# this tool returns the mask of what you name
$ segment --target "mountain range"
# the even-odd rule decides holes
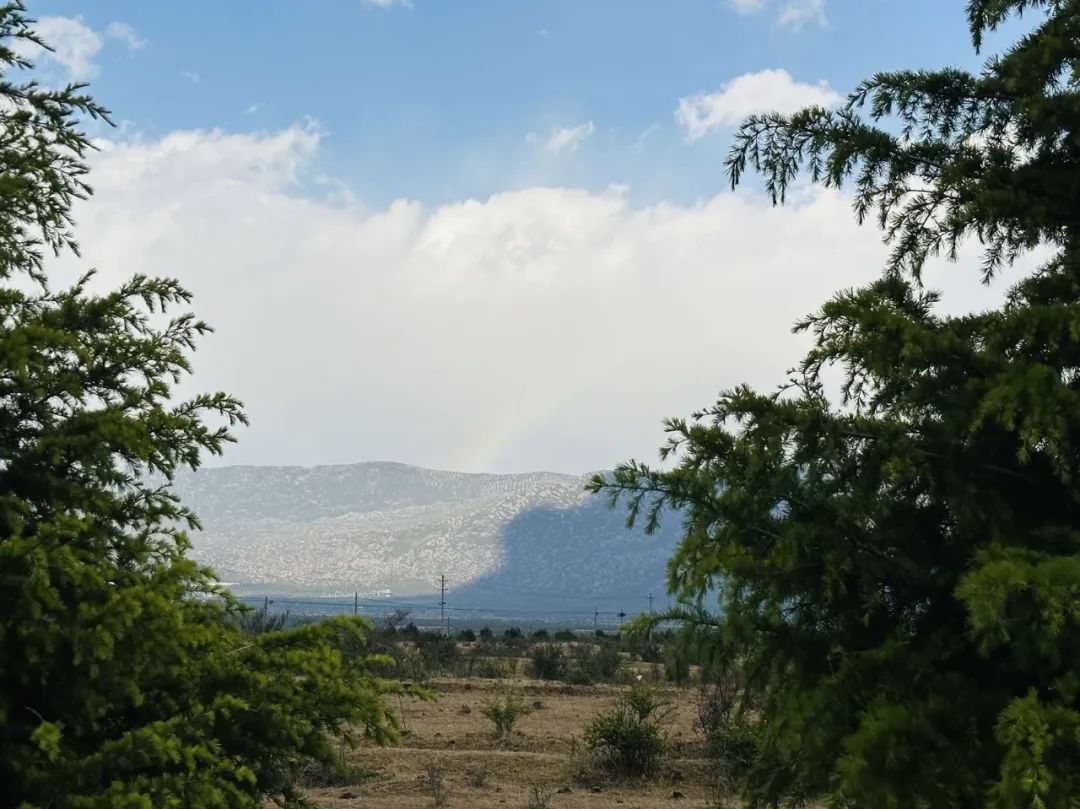
[[[585,476],[548,473],[480,474],[437,471],[400,464],[380,463],[312,467],[237,466],[205,469],[178,476],[173,489],[199,515],[204,530],[193,535],[193,554],[239,591],[315,596],[348,595],[384,590],[396,595],[437,593],[440,576],[446,576],[449,603],[475,606],[533,607],[641,611],[651,593],[659,598],[664,591],[666,564],[677,542],[679,520],[672,516],[652,537],[625,526],[625,511],[609,509],[604,499],[584,492]]]

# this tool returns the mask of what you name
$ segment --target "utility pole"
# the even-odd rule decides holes
[[[358,592],[354,592],[354,608],[353,612],[354,616],[358,616]]]
[[[648,596],[649,606],[649,611],[650,615],[653,614],[653,601],[654,597],[651,591]]]
[[[598,620],[599,612],[598,607],[594,607],[594,633],[598,628]]]
[[[440,625],[440,629],[448,634],[448,631],[446,626],[445,605],[445,590],[446,586],[445,575],[440,575],[440,606],[441,612]]]
[[[268,594],[264,595],[264,613],[268,612],[269,602]]]

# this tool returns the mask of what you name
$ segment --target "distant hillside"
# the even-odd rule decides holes
[[[677,537],[677,520],[671,520],[662,533],[652,537],[625,528],[625,512],[608,510],[604,502],[583,492],[584,477],[546,473],[503,475],[443,472],[390,463],[366,463],[346,466],[296,467],[230,467],[204,470],[178,478],[175,490],[199,514],[205,530],[194,537],[196,557],[214,568],[225,580],[278,592],[328,594],[387,588],[397,593],[431,593],[440,574],[446,574],[455,604],[553,607],[566,602],[575,610],[606,595],[600,609],[624,608],[637,613],[648,593],[662,594],[666,563]],[[626,595],[640,600],[620,603]]]

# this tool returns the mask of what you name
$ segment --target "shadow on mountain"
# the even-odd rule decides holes
[[[572,508],[532,507],[513,517],[502,531],[503,560],[498,568],[471,583],[447,593],[447,604],[459,608],[479,607],[536,614],[591,616],[598,609],[602,622],[621,612],[632,615],[649,610],[651,593],[657,610],[666,602],[666,566],[680,537],[680,520],[676,514],[668,514],[655,534],[647,535],[639,526],[628,530],[625,524],[625,508],[610,509],[605,500],[596,496]]]

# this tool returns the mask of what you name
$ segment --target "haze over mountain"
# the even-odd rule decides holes
[[[603,598],[604,608],[642,609],[650,592],[659,597],[664,591],[665,566],[677,538],[678,520],[673,517],[654,537],[625,527],[625,513],[584,492],[585,477],[550,473],[508,474],[471,474],[431,470],[393,463],[362,463],[342,466],[294,467],[239,466],[200,470],[177,478],[175,489],[200,517],[205,529],[194,536],[194,555],[240,589],[264,589],[270,592],[325,595],[389,589],[396,595],[434,592],[439,575],[445,574],[454,603],[493,606],[568,606],[577,609]]]

